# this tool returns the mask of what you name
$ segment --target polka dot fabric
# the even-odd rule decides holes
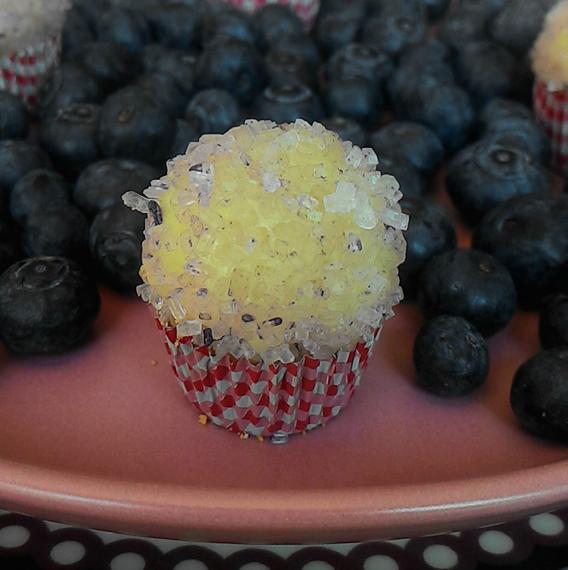
[[[319,9],[319,0],[226,0],[230,3],[235,6],[248,12],[253,12],[258,9],[267,4],[280,4],[289,5],[298,15],[307,27],[311,27]]]
[[[492,567],[521,565],[528,560],[537,545],[556,547],[568,545],[568,509],[551,513],[538,514],[520,521],[437,536],[387,541],[319,546],[260,546],[217,544],[199,544],[173,540],[133,537],[102,531],[87,530],[0,511],[0,559],[24,557],[32,558],[40,570],[132,570],[137,568],[151,570],[235,570],[252,567],[270,570],[314,570],[318,569],[361,570],[474,570],[482,564]]]

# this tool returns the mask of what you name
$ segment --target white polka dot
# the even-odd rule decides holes
[[[323,561],[312,561],[302,567],[302,570],[334,570],[333,566]]]
[[[207,565],[200,561],[196,560],[188,560],[178,563],[174,568],[174,570],[209,570]]]
[[[252,562],[240,567],[240,569],[238,570],[271,570],[265,565],[260,563],[254,562]]]
[[[510,536],[503,532],[493,530],[491,531],[487,531],[481,534],[478,540],[481,547],[485,551],[495,555],[503,555],[512,551],[514,547],[514,543]]]
[[[391,558],[387,556],[381,555],[376,555],[370,557],[366,559],[363,566],[364,570],[399,570],[399,567],[396,561]]]
[[[558,516],[548,513],[532,516],[529,520],[530,527],[536,532],[542,535],[549,536],[555,536],[561,534],[564,530],[565,526],[563,521]]]
[[[431,545],[425,549],[423,555],[424,561],[432,567],[441,570],[448,570],[456,566],[459,560],[456,552],[446,545]]]
[[[7,548],[18,548],[27,543],[30,538],[30,532],[27,528],[17,525],[13,525],[2,528],[0,531],[0,547]]]
[[[56,563],[62,565],[69,565],[77,563],[85,556],[86,552],[85,547],[80,543],[76,541],[64,541],[57,544],[51,549],[50,554],[51,559]]]
[[[112,559],[111,564],[111,570],[143,570],[145,566],[145,559],[140,555],[136,553],[131,552],[127,552],[119,555]]]

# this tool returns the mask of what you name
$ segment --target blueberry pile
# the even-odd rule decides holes
[[[407,259],[400,271],[407,300],[417,300],[427,320],[417,336],[414,353],[418,386],[443,397],[466,395],[482,385],[489,370],[488,338],[507,327],[517,308],[541,310],[540,333],[543,350],[520,369],[512,386],[511,405],[525,428],[568,442],[568,195],[552,191],[548,144],[530,109],[532,82],[528,53],[554,0],[323,0],[314,28],[308,33],[296,14],[283,5],[269,5],[251,16],[214,0],[75,0],[64,27],[62,62],[43,85],[36,114],[32,117],[15,97],[0,92],[0,288],[0,337],[11,351],[22,353],[44,353],[64,351],[86,339],[99,307],[97,282],[128,295],[138,284],[144,219],[122,206],[119,198],[128,190],[140,191],[164,172],[166,159],[181,153],[203,133],[221,133],[247,118],[320,121],[345,139],[377,151],[381,171],[396,176],[404,193],[403,210],[410,215]],[[452,215],[431,196],[442,176],[456,213],[473,232],[471,249],[458,248]]]

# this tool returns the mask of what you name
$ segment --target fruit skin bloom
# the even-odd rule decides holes
[[[338,136],[319,125],[299,120],[292,124],[278,125],[270,121],[250,121],[221,135],[207,135],[189,146],[187,153],[168,162],[168,173],[145,191],[146,199],[136,194],[126,194],[125,203],[148,213],[140,295],[154,306],[162,323],[175,326],[205,344],[216,343],[233,354],[236,349],[249,358],[259,354],[265,362],[292,362],[307,353],[321,359],[342,348],[351,349],[361,337],[380,327],[401,297],[397,268],[404,259],[405,243],[402,233],[409,220],[397,204],[402,195],[393,176],[379,174],[375,152],[341,142]]]

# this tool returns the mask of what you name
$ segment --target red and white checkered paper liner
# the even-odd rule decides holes
[[[352,351],[340,350],[330,360],[321,360],[306,356],[298,363],[253,364],[245,358],[237,359],[231,355],[226,355],[218,361],[212,356],[208,346],[195,346],[191,337],[178,338],[176,327],[164,328],[158,323],[164,334],[166,349],[170,355],[173,370],[183,391],[191,403],[214,424],[236,433],[259,437],[282,436],[308,431],[324,424],[339,413],[349,402],[360,381],[380,332],[380,328],[360,341]]]
[[[320,3],[319,0],[224,0],[235,6],[248,12],[253,12],[265,5],[270,4],[280,4],[289,5],[298,15],[307,27],[311,27],[318,12]]]
[[[554,90],[550,89],[544,82],[537,81],[534,88],[534,109],[537,120],[542,124],[550,140],[553,157],[555,163],[564,173],[568,174],[568,92],[566,89]]]
[[[46,76],[57,63],[59,59],[60,49],[60,38],[53,37],[28,48],[2,56],[0,60],[0,90],[8,91],[18,96],[29,106],[33,108],[37,101],[37,96],[42,79]]]

